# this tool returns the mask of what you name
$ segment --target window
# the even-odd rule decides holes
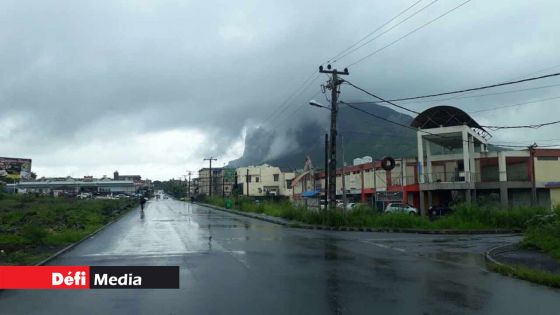
[[[536,160],[543,161],[558,161],[558,157],[550,156],[540,156],[536,158],[538,159]]]
[[[279,181],[279,174],[273,174],[274,181],[277,182]]]
[[[287,189],[292,189],[292,181],[293,181],[292,179],[288,179],[287,181],[286,179],[286,185]]]
[[[247,175],[247,182],[251,182],[251,175]]]
[[[259,180],[259,177],[257,177],[259,176],[255,177],[255,182],[257,182],[258,184]]]

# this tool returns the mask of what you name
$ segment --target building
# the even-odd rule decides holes
[[[243,195],[259,197],[260,196],[284,196],[288,197],[292,195],[292,181],[295,177],[295,173],[289,170],[283,170],[277,167],[266,164],[262,165],[256,166],[241,167],[236,169],[238,186]]]
[[[136,191],[141,191],[145,192],[151,189],[152,188],[151,181],[149,180],[142,180],[142,179],[141,175],[120,175],[118,171],[113,172],[113,180],[118,181],[133,181],[135,186]]]
[[[13,184],[8,184],[7,190],[22,193],[35,193],[58,196],[64,194],[77,194],[81,192],[87,192],[97,194],[131,194],[137,192],[136,187],[134,182],[129,180],[93,179],[87,178],[86,180],[82,179],[76,179],[70,177],[62,179],[58,178],[46,179],[35,181],[26,181]]]
[[[459,202],[488,201],[500,203],[504,206],[515,206],[538,205],[548,207],[560,205],[560,149],[541,149],[533,147],[519,150],[505,150],[497,148],[490,152],[488,139],[492,136],[467,114],[461,110],[450,106],[437,106],[426,110],[415,118],[411,126],[417,129],[417,157],[395,159],[395,167],[390,171],[383,170],[379,160],[337,169],[337,198],[342,199],[342,178],[345,179],[346,193],[350,200],[374,204],[380,209],[390,202],[401,202],[408,203],[422,210],[424,214],[433,205],[445,205]],[[319,187],[324,190],[324,172],[320,172],[315,175]]]
[[[115,180],[124,180],[137,182],[141,181],[141,175],[120,175],[118,171],[116,171],[112,174],[114,175],[113,178]]]
[[[212,168],[210,173],[210,168],[203,168],[198,171],[199,175],[196,183],[198,190],[198,194],[228,196],[232,193],[235,182],[235,169],[231,168]]]
[[[548,207],[558,203],[556,183],[560,178],[560,149],[536,149],[532,147],[521,150],[488,152],[488,141],[491,135],[467,114],[458,108],[447,106],[437,106],[424,111],[415,118],[411,125],[418,128],[418,165],[420,196],[420,206],[424,213],[431,205],[446,204],[459,199],[468,202],[481,199],[498,199],[503,206],[539,205]]]
[[[401,202],[408,203],[416,207],[420,206],[418,178],[416,170],[417,158],[397,158],[395,161],[395,167],[390,171],[386,171],[382,168],[380,160],[366,160],[361,164],[342,167],[337,169],[336,180],[336,185],[337,199],[342,200],[344,192],[342,187],[345,186],[345,191],[347,198],[350,202],[359,202],[373,205],[377,202],[376,207],[383,208],[388,202]],[[325,187],[325,171],[316,172],[317,189],[324,193]],[[298,192],[300,196],[304,191],[297,191],[295,195],[294,199],[298,199]],[[345,180],[344,186],[343,179]]]

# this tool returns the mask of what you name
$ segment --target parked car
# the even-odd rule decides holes
[[[384,211],[386,213],[406,213],[415,215],[418,214],[418,209],[415,208],[407,204],[401,203],[389,203]]]
[[[356,204],[357,203],[351,202],[347,202],[345,210],[350,210],[354,208]],[[344,209],[344,203],[342,202],[338,202],[336,205],[337,208]]]
[[[453,211],[449,206],[443,205],[435,205],[431,207],[430,206],[429,213],[430,218],[434,218],[446,215],[452,212]]]
[[[92,198],[92,194],[90,193],[83,192],[79,194],[78,194],[77,198],[80,199],[87,199]]]

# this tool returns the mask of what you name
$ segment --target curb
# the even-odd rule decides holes
[[[471,234],[517,234],[522,233],[521,229],[499,229],[477,230],[436,230],[414,229],[390,228],[351,227],[338,227],[306,224],[301,222],[288,220],[269,216],[268,215],[245,212],[221,207],[204,203],[196,203],[216,210],[217,210],[251,218],[292,228],[308,229],[315,230],[340,231],[363,232],[376,232],[399,233],[428,234],[450,235]]]
[[[130,209],[118,217],[92,232],[76,242],[69,245],[60,250],[43,260],[35,264],[35,266],[41,266],[53,260],[59,256],[69,251],[78,245],[94,236],[106,228],[122,218],[123,216],[133,210],[138,208],[137,206]]]
[[[518,248],[518,244],[504,244],[506,245],[502,245],[496,246],[490,249],[485,252],[485,260],[490,263],[501,266],[510,266],[495,259],[493,256],[497,254],[514,251]]]
[[[103,230],[117,221],[122,218],[123,215],[138,207],[135,207],[130,209],[121,215],[117,218],[111,221],[89,234],[84,237],[78,241],[67,246],[62,249],[51,255],[45,259],[33,265],[34,266],[41,266],[53,260],[59,256],[69,251],[78,245],[94,236]],[[7,289],[0,289],[0,295],[4,291]]]
[[[539,269],[535,269],[530,267],[524,266],[525,269],[530,271],[537,272],[548,277],[556,277],[556,279],[538,277],[531,276],[518,271],[517,266],[501,262],[492,256],[499,254],[514,251],[519,248],[519,244],[515,244],[509,244],[497,246],[486,251],[485,254],[486,267],[488,271],[507,277],[514,278],[536,284],[558,289],[560,286],[559,274],[552,273]]]
[[[196,204],[202,205],[206,207],[225,212],[235,214],[242,216],[251,218],[256,219],[267,222],[284,226],[288,226],[290,221],[286,222],[287,220],[282,219],[278,219],[274,217],[267,216],[267,217],[258,216],[258,215],[240,211],[236,210],[228,209],[208,204],[202,203],[198,203]]]

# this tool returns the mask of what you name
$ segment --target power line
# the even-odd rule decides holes
[[[389,123],[393,124],[409,129],[416,131],[418,131],[419,130],[415,128],[389,119],[383,117],[367,111],[363,109],[346,102],[340,101],[340,103],[344,104],[353,109],[363,113],[367,115],[371,116]],[[432,133],[425,131],[423,131],[429,134],[433,134]]]
[[[485,126],[481,125],[481,127],[486,128],[493,130],[508,129],[521,129],[525,128],[536,129],[546,126],[552,125],[560,123],[560,121],[552,121],[554,122],[549,122],[537,124],[525,125],[501,126]],[[402,109],[416,114],[420,114],[419,112],[412,110],[394,103],[390,101],[384,99],[378,96],[355,85],[348,81],[344,81],[349,85],[361,91],[382,101],[380,103],[384,102]],[[356,108],[348,103],[344,103],[353,108]],[[359,110],[365,113],[365,111]]]
[[[363,47],[369,44],[375,40],[393,29],[402,24],[426,9],[436,3],[439,0],[434,0],[428,4],[415,12],[403,20],[389,28],[373,38],[353,49],[345,53],[338,57],[337,58],[337,59],[333,61],[336,62],[349,55]]]
[[[431,135],[443,138],[446,138],[439,134],[435,134],[425,130],[421,129],[417,129],[413,127],[393,121],[367,111],[362,109],[363,108],[356,107],[349,103],[341,102],[342,103],[353,109],[361,112],[367,115],[374,117],[378,119],[398,126]],[[504,144],[488,143],[489,145],[507,147],[522,147],[526,148],[530,145],[510,145]],[[510,126],[505,128],[522,128],[526,126]],[[560,123],[560,121],[557,122],[541,124],[541,126],[548,125],[555,123]],[[556,147],[560,145],[546,145],[541,147]],[[473,141],[465,140],[461,141],[469,143]],[[504,125],[499,127],[504,129]],[[480,126],[483,127],[489,127],[487,126]]]
[[[447,92],[411,97],[402,98],[396,99],[391,99],[392,102],[398,101],[402,101],[420,99],[439,96],[454,94],[472,91],[482,90],[492,88],[521,83],[526,82],[544,79],[547,78],[559,76],[560,72],[556,72],[558,73],[554,73],[520,80],[504,82],[495,84],[472,88]]]
[[[418,0],[404,10],[399,13],[395,16],[372,31],[353,44],[338,53],[322,64],[329,63],[334,59],[337,58],[342,54],[351,49],[370,36],[374,34],[385,26],[387,25],[415,6],[423,0]]]
[[[279,126],[286,120],[290,118],[296,113],[304,107],[307,103],[303,102],[292,111],[286,116],[284,118],[277,120],[273,127],[270,129],[274,130]],[[314,95],[310,97],[312,99],[316,97],[322,91],[318,90]]]
[[[547,98],[543,99],[539,99],[527,102],[524,102],[515,104],[500,106],[488,109],[479,110],[467,112],[470,114],[478,113],[483,112],[493,111],[501,109],[519,106],[536,103],[549,101],[557,99],[560,99],[560,95],[555,97]]]
[[[475,98],[489,96],[516,93],[524,91],[534,90],[560,86],[560,84],[556,84],[552,85],[549,85],[522,89],[518,89],[507,91],[492,93],[482,94],[467,96],[466,95],[471,93],[474,91],[463,93],[457,93],[459,94],[463,94],[463,96],[458,95],[451,97],[432,100],[428,100],[416,101],[413,102],[414,104],[419,103],[428,102],[433,104],[438,102],[450,100],[459,99]],[[518,76],[511,78],[510,81],[521,79],[530,76],[546,71],[560,67],[560,63],[556,65],[547,67]]]
[[[387,103],[394,106],[412,113],[419,114],[421,114],[419,112],[412,110],[400,105],[396,104],[389,100],[386,100],[362,88],[361,88],[346,80],[345,81],[346,83],[351,86],[367,94],[380,100],[381,102],[379,103]]]
[[[518,147],[527,148],[532,145],[516,145],[498,144],[492,144],[496,146],[507,147]],[[541,148],[559,147],[560,145],[560,144],[556,144],[558,145],[537,145],[536,148],[542,147]]]
[[[560,84],[549,85],[536,87],[531,88],[517,89],[506,91],[490,93],[473,95],[467,96],[458,96],[438,99],[432,100],[428,100],[414,101],[405,104],[410,104],[427,103],[425,102],[433,103],[450,100],[458,100],[463,99],[483,97],[508,94],[521,92],[548,88],[560,86]],[[464,93],[467,94],[469,93]]]
[[[290,105],[290,101],[294,98],[298,96],[310,86],[319,76],[318,74],[317,76],[315,70],[309,77],[300,84],[298,88],[296,88],[294,92],[288,96],[280,106],[271,112],[271,114],[262,122],[264,123],[268,122],[272,118],[281,115]]]
[[[480,126],[482,127],[490,129],[496,131],[494,130],[507,129],[537,129],[542,127],[551,125],[558,124],[560,123],[560,121],[553,121],[551,122],[528,125],[523,125],[503,126]]]
[[[470,111],[466,112],[469,114],[474,114],[484,112],[499,110],[501,109],[514,107],[531,104],[535,103],[546,102],[558,99],[560,99],[560,96],[556,96],[554,97],[546,98],[534,100],[531,101],[518,103],[509,105],[505,105],[492,108],[478,110]],[[354,105],[369,104],[375,104],[377,105],[383,102],[380,101],[365,101],[361,102],[349,102]]]
[[[454,11],[458,9],[466,4],[472,0],[467,0],[459,5],[447,11],[441,15],[434,19],[426,23],[406,34],[400,37],[396,40],[380,48],[360,59],[348,65],[347,67],[350,67],[357,64],[389,47],[393,45],[403,39],[425,27],[440,19]]]

